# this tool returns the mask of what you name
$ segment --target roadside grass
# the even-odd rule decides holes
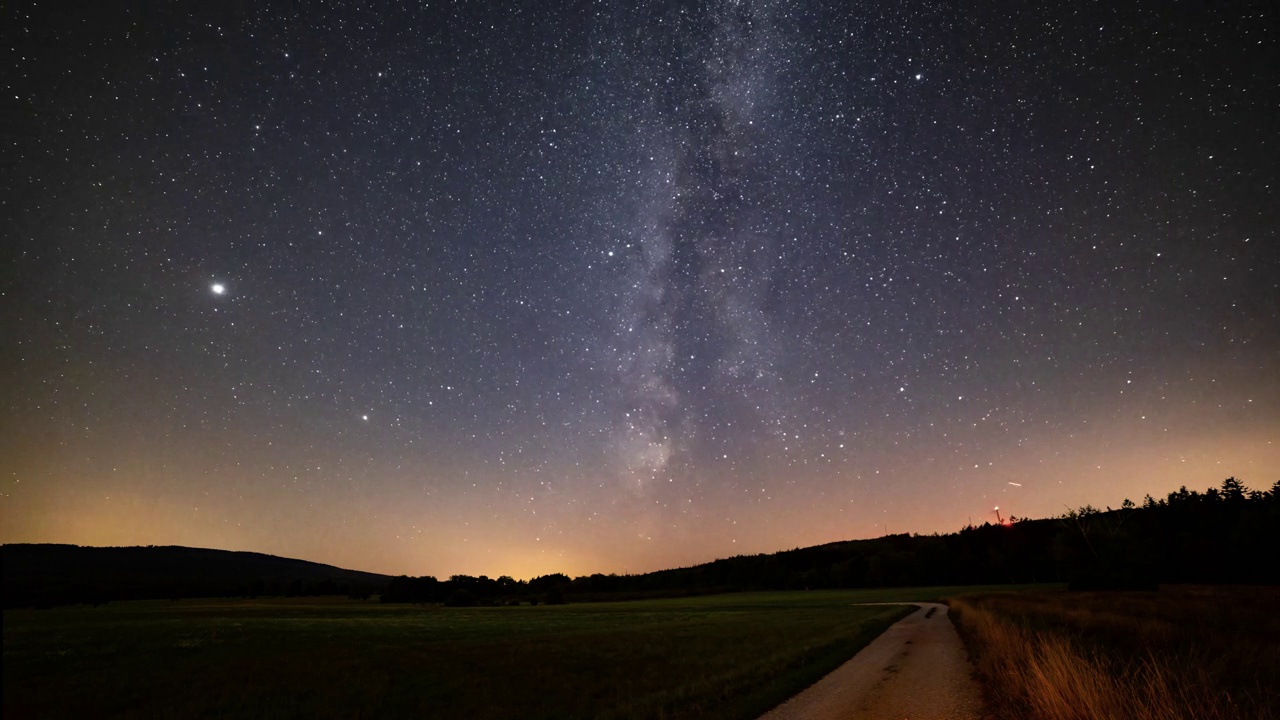
[[[117,603],[98,608],[4,611],[4,718],[466,718],[470,720],[489,718],[753,718],[830,672],[912,608],[906,607],[853,607],[854,603],[939,599],[973,588],[921,588],[888,590],[743,593],[677,599],[529,607],[457,608],[381,604],[339,599],[198,600]]]
[[[1165,586],[1157,592],[1041,592],[968,595],[950,600],[955,620],[975,661],[990,710],[1001,720],[1082,720],[1091,718],[1233,720],[1272,720],[1280,717],[1280,588]]]

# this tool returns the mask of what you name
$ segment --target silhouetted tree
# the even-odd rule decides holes
[[[458,588],[453,591],[445,602],[445,605],[449,607],[470,607],[475,605],[475,598],[473,594],[465,588]]]

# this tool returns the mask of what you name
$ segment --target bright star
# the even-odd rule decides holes
[[[224,294],[226,289],[224,285],[220,283],[216,283],[211,286],[212,293],[219,295]]]

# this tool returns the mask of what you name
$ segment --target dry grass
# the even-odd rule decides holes
[[[1280,590],[1273,588],[1173,588],[1154,593],[1076,593],[1056,592],[970,596],[952,599],[955,619],[975,660],[991,709],[1001,719],[1079,720],[1098,718],[1161,720],[1192,718],[1199,720],[1280,719],[1280,602]]]

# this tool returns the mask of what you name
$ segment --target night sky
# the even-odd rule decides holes
[[[261,551],[374,571],[417,575],[636,572],[851,538],[951,531],[1006,515],[1038,517],[1237,478],[1258,489],[1280,479],[1280,14],[1275,3],[917,3],[836,1],[299,3],[6,3],[4,16],[3,333],[0,454],[0,541],[178,545]]]

